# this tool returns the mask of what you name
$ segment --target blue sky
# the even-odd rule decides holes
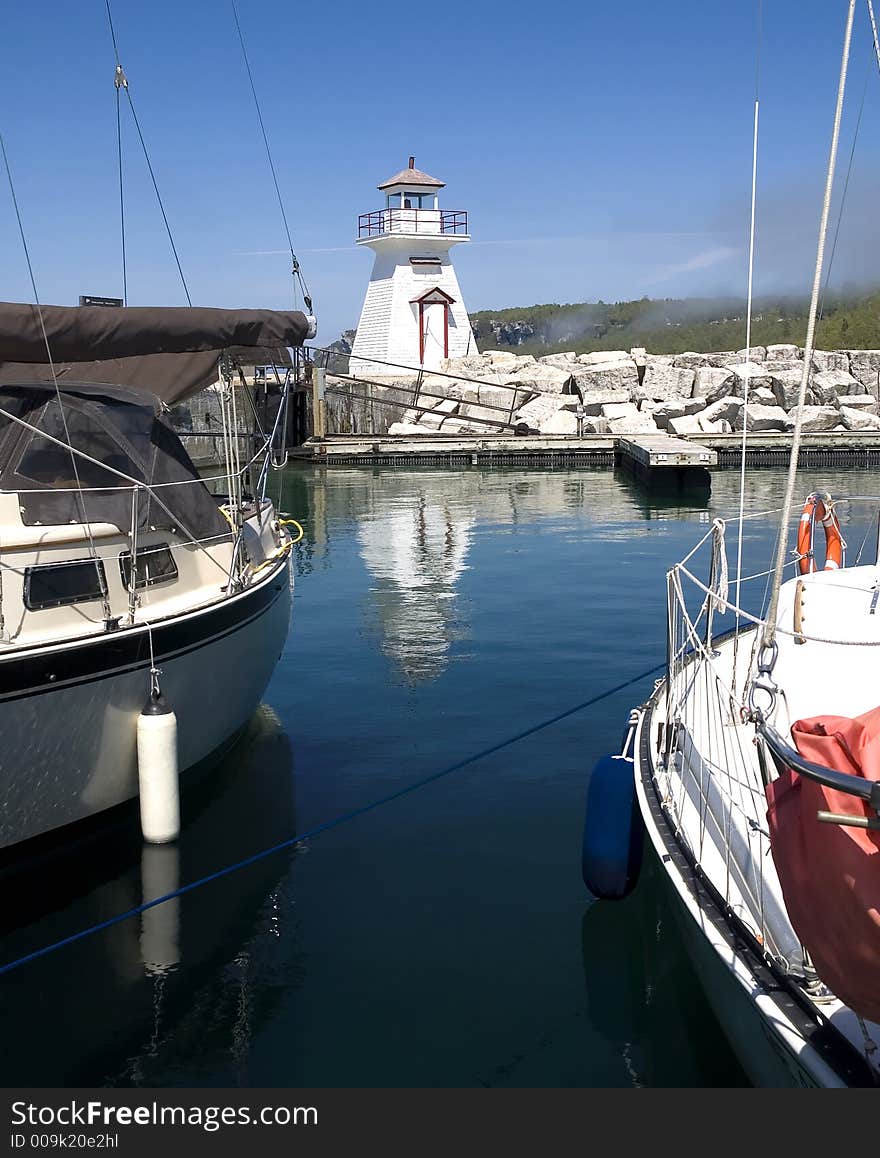
[[[473,241],[452,251],[469,310],[537,303],[745,292],[758,3],[709,0],[520,3],[332,0],[310,5],[270,0],[239,0],[238,6],[297,250],[319,314],[319,339],[331,341],[357,321],[372,258],[353,244],[357,215],[381,204],[375,186],[416,156],[416,165],[446,181],[443,205],[469,210]],[[120,52],[195,304],[286,307],[292,304],[289,259],[229,4],[225,0],[114,0],[113,12]],[[103,0],[12,5],[4,16],[4,66],[0,73],[0,118],[43,301],[72,304],[80,293],[121,294],[112,49]],[[763,0],[756,284],[758,291],[808,291],[845,17],[846,0]],[[840,171],[845,172],[862,93],[865,103],[833,276],[835,282],[879,282],[880,232],[877,227],[880,127],[880,77],[872,61],[867,6],[859,0]],[[130,303],[178,304],[185,301],[130,118],[124,117]],[[0,297],[29,301],[31,296],[7,187],[0,188]]]

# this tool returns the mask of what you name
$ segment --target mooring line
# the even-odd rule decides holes
[[[323,823],[167,893],[68,936],[0,966],[0,975],[6,974],[23,965],[34,961],[210,883],[258,862],[278,852],[288,849],[313,837],[366,814],[477,762],[564,720],[651,676],[665,667],[664,660],[589,699],[437,772],[431,774],[413,783]]]

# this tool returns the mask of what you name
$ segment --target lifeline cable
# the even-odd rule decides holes
[[[471,765],[541,731],[626,689],[665,668],[665,660],[583,702],[437,772],[431,774],[413,783],[265,849],[163,895],[22,956],[0,966],[0,975],[4,975],[23,965],[34,961],[210,883],[361,816]]]

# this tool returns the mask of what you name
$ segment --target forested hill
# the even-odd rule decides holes
[[[471,314],[471,321],[480,349],[515,349],[520,353],[547,354],[562,350],[587,351],[643,346],[653,353],[701,352],[739,349],[745,346],[745,301],[732,299],[644,299],[613,303],[545,304]],[[869,293],[827,296],[815,336],[817,349],[880,349],[880,290]],[[753,305],[752,340],[753,345],[787,342],[803,345],[806,329],[808,302],[804,299],[766,297]]]

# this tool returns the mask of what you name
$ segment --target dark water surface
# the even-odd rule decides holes
[[[745,1082],[680,947],[656,867],[649,863],[633,896],[619,905],[591,902],[580,880],[579,855],[586,779],[593,760],[619,743],[628,710],[650,692],[650,679],[510,747],[246,869],[0,978],[3,1085],[197,1086],[506,1086],[737,1085]],[[288,469],[280,478],[282,506],[302,521],[308,534],[296,550],[296,595],[290,636],[264,703],[245,737],[211,781],[186,797],[186,828],[178,849],[144,849],[130,832],[3,884],[3,962],[408,785],[627,679],[664,657],[665,570],[690,548],[716,515],[735,512],[740,481],[734,471],[716,474],[711,497],[657,499],[610,471],[397,471]],[[746,501],[752,511],[778,506],[785,485],[781,471],[752,472]],[[860,493],[873,490],[871,475],[804,479],[804,485]],[[749,525],[750,541],[772,543],[770,517]]]

